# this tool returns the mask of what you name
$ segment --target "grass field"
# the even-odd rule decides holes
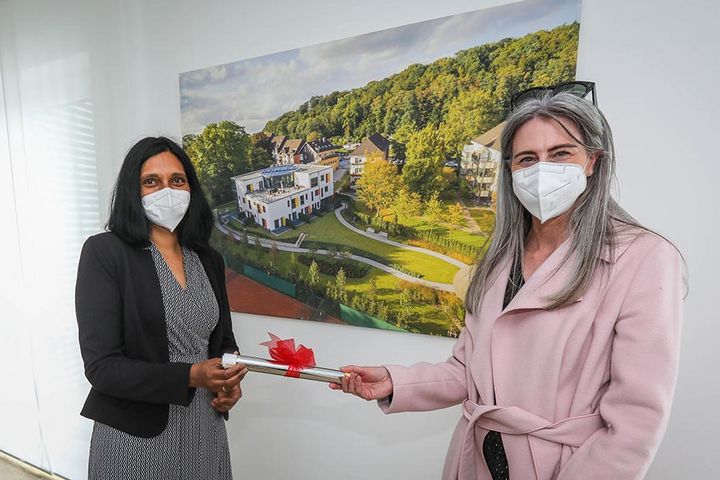
[[[430,225],[426,223],[422,217],[413,219],[401,219],[399,223],[406,226],[411,227],[420,232],[431,231],[435,234],[478,248],[482,247],[487,238],[487,235],[479,235],[463,230],[464,222],[463,218],[463,225],[455,225],[444,222],[432,229]],[[476,221],[481,229],[488,234],[492,231],[492,226],[494,222],[494,214],[491,210],[484,208],[469,208],[470,214]],[[355,207],[358,212],[364,213],[370,215],[375,215],[375,212],[369,210],[362,201],[356,200]],[[394,215],[389,211],[381,211],[382,218],[387,221],[394,221]]]
[[[388,264],[396,264],[421,275],[423,279],[451,284],[459,268],[432,256],[396,247],[356,233],[348,229],[337,220],[334,213],[330,212],[310,222],[276,236],[259,227],[243,227],[242,230],[251,235],[255,234],[280,241],[294,241],[302,233],[306,233],[308,241],[331,243],[352,247],[384,258]],[[369,293],[373,281],[376,286],[376,300],[385,303],[391,312],[396,313],[405,308],[410,314],[405,328],[411,331],[428,334],[445,336],[451,328],[451,321],[441,313],[441,309],[430,300],[415,300],[407,307],[401,307],[401,295],[406,286],[396,277],[372,266],[363,278],[347,278],[347,290],[350,294],[357,293]],[[448,224],[444,224],[435,228],[434,232],[473,246],[481,246],[485,240],[485,236],[475,235]],[[270,250],[251,247],[247,247],[249,256],[261,263],[268,262]],[[278,251],[275,260],[279,268],[290,271],[290,253]],[[421,231],[431,229],[421,218],[409,225]],[[334,276],[320,274],[320,282],[324,285],[335,280]],[[295,267],[301,275],[307,276],[308,267],[297,262]],[[231,224],[233,228],[240,229],[240,224]],[[359,205],[362,212],[363,206]]]
[[[361,279],[351,279],[348,283],[348,292],[369,292],[371,279],[375,280],[377,287],[377,299],[389,304],[391,311],[396,311],[402,308],[399,302],[402,289],[398,287],[398,279],[392,275],[371,267],[370,273]],[[446,335],[449,328],[449,322],[441,314],[437,306],[430,304],[413,303],[408,309],[411,311],[413,320],[409,321],[408,328],[425,334]]]
[[[423,279],[445,283],[452,283],[458,267],[432,256],[413,251],[407,250],[372,239],[356,233],[348,229],[339,222],[333,213],[327,213],[322,217],[318,217],[308,224],[303,225],[294,230],[290,230],[275,237],[278,241],[296,238],[302,231],[308,235],[308,240],[345,245],[369,252],[382,257],[386,259],[388,264],[397,264],[421,275]],[[245,229],[250,234],[259,229],[261,233],[268,234],[257,227]]]
[[[398,287],[398,278],[381,270],[371,267],[368,273],[362,278],[347,279],[347,290],[352,293],[357,292],[367,293],[370,289],[371,280],[374,279],[376,284],[377,300],[387,303],[391,311],[397,311],[401,309],[400,300],[402,289]],[[445,336],[449,328],[449,321],[443,317],[438,308],[432,304],[413,303],[408,309],[411,311],[413,320],[408,321],[408,329],[421,333]],[[292,253],[279,251],[277,257],[277,264],[282,268],[289,269],[291,264],[290,257]],[[320,273],[320,281],[323,285],[335,281],[335,277]],[[309,268],[298,262],[295,266],[305,278]]]
[[[493,211],[487,208],[481,207],[469,207],[468,210],[471,216],[476,222],[481,230],[488,235],[493,231],[494,225],[495,215]]]

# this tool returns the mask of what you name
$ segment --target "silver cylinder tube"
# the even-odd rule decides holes
[[[228,368],[239,363],[243,364],[247,367],[249,371],[285,376],[289,369],[288,365],[274,363],[273,361],[261,358],[234,354],[224,354],[222,358],[222,363],[223,367]],[[299,378],[304,379],[323,382],[340,384],[344,375],[343,371],[316,367],[300,369]]]

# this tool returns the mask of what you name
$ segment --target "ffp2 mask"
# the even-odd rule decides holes
[[[564,213],[570,209],[580,195],[586,190],[587,180],[583,167],[574,163],[539,162],[531,166],[516,171],[512,174],[513,188],[516,196],[526,209],[542,223]]]
[[[189,206],[190,200],[190,191],[175,189],[168,187],[146,195],[142,197],[142,204],[147,218],[153,223],[166,228],[172,232],[174,231],[182,220]]]

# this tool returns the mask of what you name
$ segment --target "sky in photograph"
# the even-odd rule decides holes
[[[250,134],[264,129],[266,122],[296,108],[313,96],[360,87],[371,81],[387,77],[414,63],[426,64],[443,57],[452,56],[458,51],[509,37],[519,37],[529,33],[579,21],[581,0],[529,0],[427,21],[311,46],[239,61],[180,74],[181,113],[183,134],[200,133],[206,125],[224,120],[231,120],[245,127]]]

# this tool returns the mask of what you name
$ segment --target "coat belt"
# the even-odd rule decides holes
[[[463,414],[468,421],[465,431],[459,461],[459,479],[475,478],[475,433],[476,427],[509,435],[527,435],[556,443],[573,447],[580,447],[587,439],[591,435],[599,429],[606,428],[606,424],[599,413],[570,417],[557,422],[553,422],[518,407],[502,407],[491,405],[480,405],[467,399],[463,404]],[[535,461],[528,447],[529,461]]]

